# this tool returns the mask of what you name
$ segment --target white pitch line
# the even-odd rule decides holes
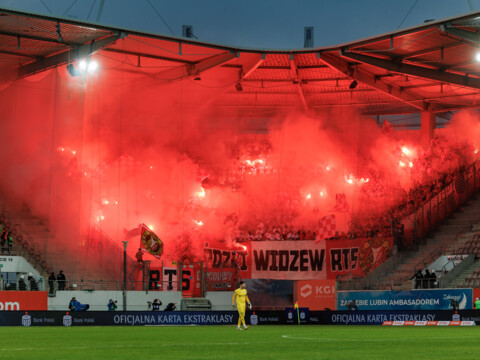
[[[349,342],[392,342],[415,341],[424,341],[424,339],[414,338],[387,338],[383,339],[375,338],[368,339],[364,338],[319,338],[301,337],[297,337],[289,335],[282,335],[281,337],[286,339],[299,340],[312,340],[322,342],[344,342],[342,343]],[[464,339],[473,338],[477,339],[477,336],[456,336],[458,337],[446,336],[448,337],[439,338],[437,337],[430,340],[439,341],[454,339]]]
[[[201,346],[224,345],[239,345],[262,344],[269,344],[279,341],[263,342],[241,342],[231,342],[201,343],[171,343],[173,342],[154,344],[150,343],[138,344],[107,345],[93,346],[72,346],[60,347],[56,346],[55,349],[62,349],[66,350],[70,349],[77,350],[85,350],[94,348],[98,349],[121,348],[146,347],[159,347],[190,346]],[[51,350],[51,347],[38,348],[40,347],[24,347],[20,348],[0,348],[0,351],[6,352],[9,351],[18,351]]]

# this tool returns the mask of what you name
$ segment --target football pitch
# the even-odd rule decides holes
[[[188,326],[182,327],[163,326],[159,327],[61,327],[0,327],[0,359],[160,359],[327,359],[450,359],[478,359],[480,352],[480,327],[392,327],[370,326],[252,326],[246,331],[237,331],[234,326]]]

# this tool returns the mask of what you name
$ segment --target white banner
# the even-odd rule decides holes
[[[26,261],[24,257],[18,256],[5,256],[1,255],[0,258],[0,272],[8,272],[33,273],[37,280],[41,277],[37,270],[33,268],[31,264]]]
[[[327,273],[326,250],[324,241],[317,244],[313,241],[273,241],[251,242],[252,278],[257,279],[303,280],[318,279],[327,279]]]

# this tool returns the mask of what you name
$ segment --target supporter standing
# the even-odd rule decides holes
[[[33,291],[38,291],[38,285],[36,281],[33,276],[33,273],[29,273],[28,276],[27,280],[28,280],[30,286],[30,290]]]
[[[143,264],[144,260],[143,259],[143,252],[141,248],[139,248],[137,254],[136,252],[136,257],[138,264]]]
[[[430,274],[430,284],[429,288],[434,289],[432,288],[436,288],[436,281],[437,277],[435,271],[432,271]]]
[[[476,310],[480,310],[480,298],[478,297],[477,297],[475,302],[474,305]]]
[[[54,294],[55,290],[55,285],[56,277],[54,273],[55,272],[52,272],[49,277],[48,280],[49,290],[49,294]]]
[[[0,234],[0,243],[2,250],[2,255],[5,249],[8,235],[8,233],[5,228],[3,228]]]
[[[65,287],[66,279],[65,275],[64,275],[62,270],[60,270],[59,274],[57,276],[57,280],[58,290],[65,290]]]
[[[431,276],[431,275],[428,269],[426,269],[425,272],[425,274],[423,278],[422,285],[423,285],[422,287],[423,289],[427,289],[429,288],[429,284]]]
[[[418,270],[416,274],[411,278],[409,279],[415,279],[415,289],[417,289],[421,288],[422,283],[423,275],[421,270]]]
[[[421,289],[423,285],[423,275],[422,270],[418,270],[417,276],[415,282],[415,289]]]
[[[452,307],[453,311],[458,311],[459,309],[459,303],[458,299],[454,298],[451,298],[450,301],[450,306]]]
[[[7,247],[8,255],[11,255],[11,251],[13,243],[13,237],[11,232],[8,232],[7,239]]]
[[[21,275],[18,281],[18,290],[23,291],[27,290],[27,287],[24,279],[24,275]]]

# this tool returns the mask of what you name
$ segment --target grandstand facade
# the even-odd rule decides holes
[[[50,302],[55,310],[74,290],[111,291],[126,304],[126,291],[172,291],[168,299],[179,304],[181,298],[203,298],[182,303],[183,310],[221,308],[238,281],[244,278],[258,294],[265,290],[267,280],[274,280],[266,295],[255,298],[260,309],[282,308],[292,303],[309,281],[330,281],[329,286],[344,290],[399,290],[416,288],[415,274],[428,268],[437,278],[426,282],[428,288],[447,287],[478,288],[478,225],[480,221],[476,197],[480,187],[478,99],[480,94],[478,51],[479,13],[472,13],[336,46],[285,50],[240,48],[57,17],[0,9],[0,102],[2,109],[0,132],[2,150],[0,188],[2,232],[13,241],[9,254],[27,259],[45,291],[49,288],[48,275],[63,270],[67,277],[65,288],[59,289],[56,279]],[[420,130],[407,130],[386,115],[419,114]],[[23,271],[12,271],[2,283],[17,287]],[[133,300],[137,306],[147,298]]]

